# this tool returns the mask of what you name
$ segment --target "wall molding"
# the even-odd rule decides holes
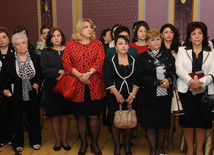
[[[168,0],[169,5],[168,14],[168,23],[172,24],[173,26],[174,24],[175,10],[175,0]]]
[[[145,1],[147,0],[138,0],[138,20],[145,20]]]
[[[73,15],[73,32],[75,32],[76,25],[78,21],[82,18],[82,0],[72,0]]]
[[[199,19],[199,0],[193,0],[192,3],[193,3],[193,7],[191,8],[193,8],[192,17],[192,21],[198,21]]]

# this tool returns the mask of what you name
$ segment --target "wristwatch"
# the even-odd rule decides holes
[[[91,71],[88,72],[92,75],[94,73]]]

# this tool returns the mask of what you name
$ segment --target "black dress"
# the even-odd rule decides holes
[[[134,58],[128,55],[129,65],[126,66],[118,64],[118,58],[117,54],[111,58],[107,58],[104,67],[104,78],[107,89],[113,86],[115,86],[125,100],[128,98],[129,94],[132,90],[134,86],[139,88],[139,85],[136,74],[136,67],[135,69],[136,63],[134,62],[136,62]],[[116,111],[119,110],[119,104],[116,99],[116,98],[113,93],[111,93],[108,89],[107,91],[107,99],[106,101],[108,105],[108,120],[110,124],[113,124],[114,116]],[[137,105],[135,99],[134,100],[132,104],[132,108],[135,110],[137,109]],[[122,105],[122,109],[125,110],[127,109],[127,104],[125,101]],[[127,83],[125,85],[124,81],[124,78]]]
[[[63,68],[61,59],[63,54],[63,51],[60,51],[60,54],[55,50],[51,48],[47,49],[45,49],[42,51],[41,58],[41,63],[42,73],[45,77],[46,78],[44,86],[45,86],[46,106],[47,112],[47,116],[59,116],[66,115],[70,113],[70,102],[65,100],[64,98],[53,91],[54,88],[57,83],[57,82],[56,78],[59,76],[58,71]]]
[[[154,63],[155,60],[148,54],[148,51],[142,53],[138,56],[137,67],[137,73],[138,79],[141,83],[142,85],[142,89],[141,94],[137,94],[141,99],[140,98],[141,104],[140,102],[141,107],[140,116],[143,127],[151,129],[165,129],[170,127],[170,109],[171,105],[172,89],[172,84],[167,90],[167,95],[163,96],[156,96],[157,90],[157,85],[155,84],[157,80],[156,69],[157,66]],[[173,81],[173,76],[172,76],[175,72],[175,61],[170,51],[160,50],[159,53],[161,56],[157,58],[160,62],[160,63],[164,64],[166,70],[165,73],[165,78],[170,79],[168,80]]]
[[[205,120],[202,115],[201,112],[199,105],[199,102],[202,97],[203,97],[204,93],[198,94],[194,96],[191,91],[188,90],[186,93],[179,93],[180,98],[182,103],[185,114],[186,115],[179,116],[179,124],[183,126],[181,127],[192,128],[206,128],[204,129],[212,128],[212,121],[208,120]],[[192,56],[193,60],[192,65],[192,72],[200,71],[202,70],[203,52],[203,51],[199,53],[198,58],[196,58],[196,56],[194,52],[192,52]]]

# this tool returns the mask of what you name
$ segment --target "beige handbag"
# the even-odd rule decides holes
[[[133,128],[137,126],[137,119],[135,110],[132,109],[132,105],[130,104],[126,105],[128,106],[128,110],[122,110],[122,105],[123,104],[119,103],[119,110],[115,112],[114,122],[113,123],[116,128],[123,129],[128,129]]]
[[[177,85],[176,78],[177,77],[173,76],[173,93],[171,105],[171,113],[176,116],[179,115],[183,115],[185,114],[183,110],[183,108],[178,94]]]

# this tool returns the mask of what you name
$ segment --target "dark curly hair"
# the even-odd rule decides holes
[[[176,54],[178,52],[178,48],[180,45],[179,38],[180,34],[179,36],[179,31],[176,29],[174,25],[167,23],[168,24],[164,24],[161,28],[160,30],[161,34],[162,34],[165,29],[165,28],[169,28],[173,31],[174,35],[170,49],[173,50],[175,50]],[[163,40],[161,47],[162,49],[166,49],[166,47],[164,42]]]
[[[191,34],[196,28],[202,29],[201,30],[203,34],[202,48],[207,51],[211,51],[211,49],[208,42],[209,36],[208,38],[207,27],[203,22],[192,22],[190,23],[189,23],[188,27],[187,25],[186,38],[184,44],[185,45],[187,50],[190,49],[194,48],[193,47],[191,40],[190,42]]]
[[[53,47],[53,43],[51,41],[52,36],[53,37],[54,32],[58,30],[60,33],[62,37],[61,45],[65,45],[65,37],[62,31],[58,28],[52,28],[48,33],[46,40],[46,42],[48,47]]]
[[[115,30],[114,35],[114,37],[117,38],[121,32],[127,32],[129,35],[130,37],[130,32],[128,27],[126,26],[120,26]]]
[[[123,26],[119,24],[115,24],[111,29],[111,36],[114,41],[115,38],[113,36],[113,29],[116,27]]]

